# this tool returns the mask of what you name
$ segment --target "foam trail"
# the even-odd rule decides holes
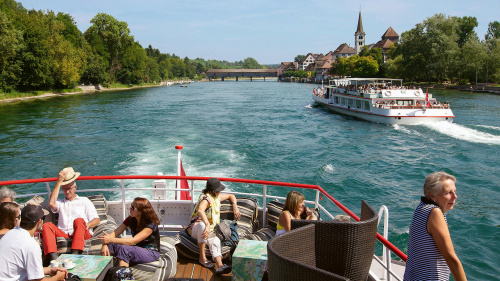
[[[305,106],[305,108],[312,108],[312,104],[307,104],[309,105]]]
[[[490,129],[496,130],[500,130],[500,127],[493,126],[483,125],[474,125],[476,126],[485,128]]]
[[[462,140],[475,143],[479,143],[495,145],[500,145],[500,136],[495,135],[488,133],[483,132],[466,127],[455,123],[443,122],[435,122],[424,125],[440,133]]]

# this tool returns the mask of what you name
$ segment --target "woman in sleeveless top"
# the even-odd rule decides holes
[[[277,235],[290,231],[291,227],[291,219],[300,219],[301,214],[306,213],[307,215],[306,220],[316,220],[317,218],[309,208],[305,206],[304,202],[305,198],[304,195],[296,191],[292,191],[288,193],[282,212],[279,217],[276,234]]]
[[[417,280],[449,280],[450,270],[456,281],[466,280],[464,269],[454,250],[447,223],[445,213],[449,210],[453,209],[457,197],[455,183],[457,178],[444,172],[434,172],[426,177],[424,185],[424,196],[414,213],[413,217],[409,230],[408,256],[404,277],[404,281]]]
[[[147,263],[158,260],[160,256],[160,240],[158,224],[159,220],[150,202],[146,198],[136,197],[132,203],[130,209],[130,216],[125,219],[121,225],[108,235],[105,231],[99,238],[103,244],[101,251],[102,256],[115,256],[119,261],[119,266],[124,266],[128,267],[130,263],[136,264]],[[132,238],[116,238],[128,228],[131,229]]]

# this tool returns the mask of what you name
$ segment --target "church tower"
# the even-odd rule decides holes
[[[361,15],[361,10],[359,13],[359,17],[358,21],[357,30],[355,33],[355,45],[354,50],[355,48],[355,54],[359,54],[361,51],[361,50],[365,45],[365,33],[363,30],[362,20]]]

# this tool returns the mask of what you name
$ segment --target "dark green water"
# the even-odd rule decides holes
[[[359,215],[360,200],[365,199],[376,209],[385,204],[390,210],[390,241],[406,252],[409,224],[420,197],[425,176],[434,171],[444,170],[457,177],[458,200],[454,210],[448,212],[448,221],[455,248],[470,280],[495,280],[499,274],[500,224],[499,190],[500,170],[498,163],[500,148],[500,96],[449,91],[432,91],[440,101],[449,101],[456,116],[455,123],[411,126],[390,126],[372,123],[334,114],[312,104],[311,95],[314,85],[253,81],[193,83],[186,88],[176,86],[117,92],[70,96],[0,105],[0,180],[53,177],[65,166],[71,166],[85,175],[155,174],[160,171],[171,175],[176,173],[176,144],[184,144],[183,161],[187,175],[231,177],[318,184]],[[17,193],[46,192],[44,184],[13,186]],[[101,183],[81,182],[79,188],[118,187],[118,182]],[[247,185],[227,184],[232,189],[251,191]],[[288,190],[275,188],[270,193],[284,196]],[[129,182],[128,186],[150,187],[142,182]],[[336,209],[323,198],[323,204],[336,213]],[[309,200],[314,200],[313,193],[305,193]]]

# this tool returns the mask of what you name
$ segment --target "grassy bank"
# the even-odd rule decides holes
[[[62,94],[67,93],[82,92],[83,90],[79,88],[74,88],[76,89],[58,89],[52,90],[36,91],[32,91],[24,92],[14,91],[7,93],[1,92],[0,90],[0,100],[12,99],[17,98],[21,98],[39,96],[49,93]]]

